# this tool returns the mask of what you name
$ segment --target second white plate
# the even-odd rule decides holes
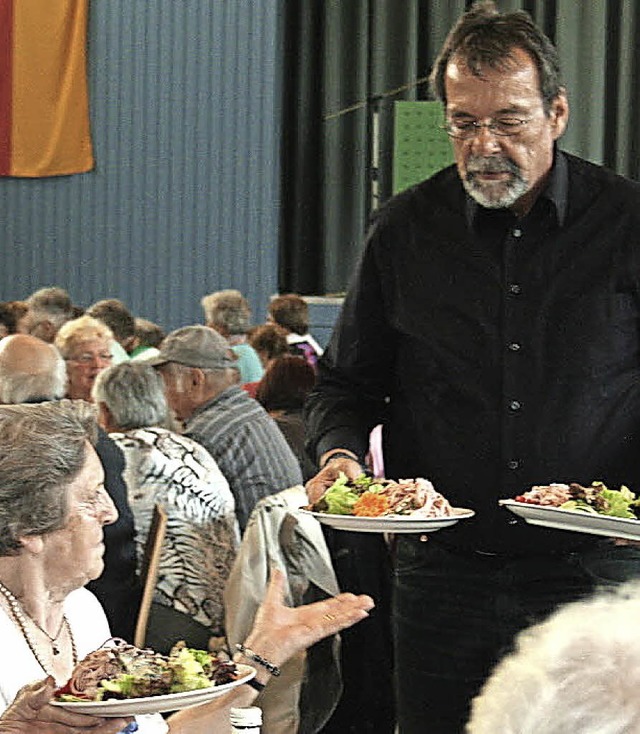
[[[636,520],[562,509],[557,507],[530,504],[508,499],[499,500],[499,504],[524,519],[527,523],[556,529],[634,540],[640,540],[640,521]]]

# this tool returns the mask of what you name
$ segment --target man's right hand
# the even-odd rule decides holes
[[[363,470],[358,460],[341,457],[331,460],[313,477],[305,485],[310,504],[316,502],[325,492],[339,477],[340,472],[344,473],[348,479],[355,479],[363,474]]]

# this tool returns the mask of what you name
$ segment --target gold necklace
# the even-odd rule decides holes
[[[33,641],[26,626],[27,617],[50,641],[53,655],[58,655],[60,651],[57,642],[63,629],[66,628],[71,642],[73,666],[76,667],[78,660],[77,651],[74,638],[67,618],[64,614],[56,636],[52,637],[31,617],[26,613],[18,600],[10,590],[0,582],[0,591],[7,600],[11,613],[25,640],[30,650],[38,663],[45,673],[54,677],[51,671],[47,669],[37,649],[37,645]]]

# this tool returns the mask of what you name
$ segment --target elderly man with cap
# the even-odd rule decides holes
[[[303,483],[301,471],[297,460],[276,424],[259,404],[237,385],[236,359],[225,338],[210,327],[195,325],[181,328],[169,334],[162,343],[159,355],[149,362],[157,368],[164,379],[168,401],[176,416],[185,426],[184,434],[206,447],[228,481],[236,503],[236,511],[240,527],[243,532],[251,511],[258,500],[288,487]]]

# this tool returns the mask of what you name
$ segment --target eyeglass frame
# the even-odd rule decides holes
[[[505,115],[502,120],[512,120],[514,124],[513,130],[509,132],[501,131],[497,126],[501,124],[500,119],[491,119],[486,122],[481,122],[477,120],[465,120],[463,124],[468,125],[467,131],[462,134],[453,133],[452,126],[460,123],[455,123],[451,121],[447,121],[439,126],[450,138],[461,140],[469,140],[479,135],[481,130],[485,127],[491,133],[499,137],[514,137],[520,134],[525,126],[531,122],[533,118],[521,118]]]

